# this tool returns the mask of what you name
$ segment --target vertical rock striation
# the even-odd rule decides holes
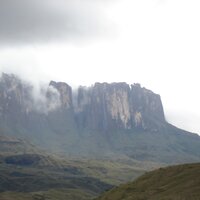
[[[120,128],[124,129],[139,128],[155,128],[156,124],[154,121],[165,122],[164,113],[162,103],[159,95],[156,94],[151,91],[141,87],[138,83],[130,86],[126,83],[95,83],[95,85],[89,88],[80,87],[78,91],[77,99],[78,105],[77,103],[76,115],[78,120],[78,124],[83,127],[89,127],[95,129],[107,130],[111,129]]]
[[[160,95],[156,94],[151,91],[144,88],[141,88],[140,84],[133,84],[135,85],[131,85],[131,90],[130,88],[131,94],[130,99],[131,111],[134,125],[137,127],[139,126],[144,128],[151,128],[155,127],[155,125],[160,123],[161,122],[165,122],[163,107],[161,100]]]
[[[163,108],[160,96],[147,89],[143,88],[138,84],[130,85],[124,82],[116,83],[96,83],[90,87],[79,87],[76,97],[76,103],[73,103],[73,96],[72,88],[67,84],[63,82],[59,82],[51,81],[48,88],[38,95],[37,100],[34,99],[33,90],[32,86],[22,81],[13,75],[2,74],[0,81],[0,116],[11,121],[12,123],[16,121],[20,123],[19,120],[26,121],[26,115],[32,114],[37,112],[42,113],[46,113],[49,122],[55,126],[63,126],[64,123],[66,126],[74,123],[74,126],[85,129],[106,131],[120,129],[131,129],[135,128],[146,129],[156,129],[161,123],[165,123],[165,120]],[[64,121],[59,125],[58,121]]]
[[[33,100],[31,94],[32,89],[33,89],[31,85],[23,83],[22,81],[13,75],[10,75],[3,73],[0,79],[0,115],[2,119],[3,120],[7,120],[11,119],[15,121],[16,122],[22,117],[22,113],[24,115],[29,113],[33,104]]]
[[[67,84],[63,82],[59,82],[51,81],[49,85],[51,88],[51,86],[57,90],[59,94],[60,98],[61,107],[64,109],[68,109],[73,107],[72,96],[72,88]],[[50,94],[48,95],[51,95],[51,91],[49,88],[49,92]]]
[[[167,123],[165,120],[163,108],[160,96],[147,89],[143,88],[138,84],[129,85],[123,82],[117,83],[96,83],[90,87],[81,87],[77,90],[73,91],[67,83],[51,81],[48,86],[37,89],[30,84],[23,81],[13,75],[3,74],[0,78],[0,134],[9,135],[33,141],[37,145],[52,152],[60,152],[70,156],[92,156],[96,157],[117,155],[118,156],[125,155],[138,160],[146,160],[166,162],[189,161],[199,161],[200,156],[199,152],[200,142],[199,136],[187,132],[179,129]]]

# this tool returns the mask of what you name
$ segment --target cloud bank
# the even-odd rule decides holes
[[[16,0],[1,0],[0,3],[0,45],[11,44],[9,45],[17,44],[21,45],[25,43],[34,42],[39,43],[53,40],[66,39],[80,36],[89,36],[93,35],[97,33],[100,25],[100,20],[99,3],[103,2],[100,0],[72,0],[74,1],[66,0]]]
[[[30,110],[31,110],[35,111],[39,113],[48,115],[48,113],[54,111],[60,107],[61,106],[60,95],[60,94],[57,89],[52,86],[50,86],[47,84],[42,84],[44,85],[40,85],[39,87],[35,85],[31,86],[34,88],[30,91],[30,95],[32,99],[33,103]]]

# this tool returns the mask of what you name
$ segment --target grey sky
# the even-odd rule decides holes
[[[64,81],[74,86],[81,84],[89,85],[97,81],[104,82],[125,81],[131,84],[137,82],[161,95],[163,102],[167,119],[175,125],[194,132],[200,132],[200,98],[199,89],[200,81],[199,76],[200,56],[200,1],[194,0],[101,0],[0,0],[0,71],[17,73],[26,79],[30,79],[35,82],[53,79],[57,81]]]
[[[0,0],[0,44],[8,44],[12,45],[16,43],[22,45],[20,44],[24,44],[36,42],[36,43],[47,42],[54,40],[66,39],[78,36],[86,36],[88,37],[98,32],[100,20],[98,18],[100,14],[98,15],[99,10],[98,6],[101,1],[99,0],[94,1],[90,0],[72,0],[74,1],[66,0]]]

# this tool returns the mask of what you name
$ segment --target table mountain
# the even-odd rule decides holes
[[[97,158],[102,157],[118,158],[123,156],[138,160],[153,161],[167,163],[178,163],[200,161],[200,138],[198,135],[179,129],[168,123],[165,119],[162,102],[159,95],[137,84],[130,85],[124,82],[116,83],[96,83],[90,87],[85,87],[81,86],[77,89],[73,90],[67,83],[51,81],[47,86],[42,86],[39,89],[15,76],[3,73],[0,79],[0,132],[5,135],[9,135],[28,140],[31,140],[32,143],[49,151],[62,153],[74,157],[80,156],[93,157]]]
[[[78,91],[76,113],[79,125],[84,128],[88,127],[92,129],[102,130],[107,131],[105,130],[126,129],[139,128],[144,130],[156,128],[160,123],[165,123],[165,119],[164,114],[162,103],[159,95],[156,94],[151,91],[141,87],[138,83],[130,86],[126,83],[95,83],[95,85],[88,88],[80,87]]]

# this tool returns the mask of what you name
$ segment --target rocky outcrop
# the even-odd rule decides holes
[[[133,84],[135,85],[131,85],[130,92],[131,95],[130,98],[131,112],[134,125],[137,127],[139,126],[145,128],[154,127],[158,123],[165,122],[165,118],[163,108],[162,102],[160,96],[161,95],[156,94],[149,90],[144,88],[141,88],[140,84]]]
[[[36,145],[55,153],[63,153],[71,158],[72,157],[92,156],[90,158],[119,156],[124,155],[134,159],[154,161],[159,161],[168,163],[173,162],[199,161],[200,156],[199,152],[200,142],[199,136],[184,131],[170,125],[165,120],[163,108],[160,96],[147,89],[143,88],[138,84],[129,85],[123,82],[119,83],[96,83],[90,87],[81,87],[77,90],[72,91],[71,87],[65,83],[52,81],[48,85],[38,89],[12,75],[3,74],[0,80],[0,135],[12,136],[23,139],[23,141],[31,141]],[[9,153],[10,149],[23,153],[24,149],[21,145],[21,141],[9,141],[4,138],[0,143],[0,151]]]
[[[154,123],[154,119],[160,122],[165,122],[164,113],[162,103],[159,95],[156,94],[151,91],[141,87],[138,83],[130,86],[126,83],[96,83],[95,85],[89,88],[80,87],[78,91],[77,100],[78,104],[77,105],[76,113],[79,124],[83,127],[89,127],[95,129],[107,130],[115,128],[129,129],[134,128],[153,128],[157,125]]]
[[[59,108],[64,109],[73,109],[72,96],[72,90],[70,86],[65,83],[51,81],[48,87],[41,88],[36,91],[34,87],[30,84],[21,80],[14,75],[10,75],[3,73],[0,79],[0,116],[5,117],[9,115],[16,118],[23,114],[23,115],[27,115],[33,112],[43,113],[47,114],[51,111],[55,111]]]
[[[55,90],[53,93],[51,88],[51,91],[50,88],[52,87],[56,89],[58,91],[59,95],[59,100],[61,104],[61,107],[64,109],[68,109],[73,107],[72,98],[72,88],[67,84],[63,82],[59,82],[51,81],[49,85],[50,87],[48,90],[47,96],[52,96],[50,95],[55,94]]]
[[[79,87],[76,97],[72,99],[72,88],[67,84],[63,82],[59,82],[51,81],[48,88],[43,90],[34,97],[33,86],[23,82],[13,75],[3,74],[0,81],[0,114],[4,117],[8,116],[15,121],[21,118],[27,119],[25,115],[39,112],[47,114],[51,120],[51,124],[58,124],[53,121],[66,117],[66,120],[62,119],[63,122],[69,120],[72,124],[75,118],[77,127],[86,129],[107,131],[107,130],[140,128],[143,129],[156,129],[156,128],[160,122],[165,122],[164,112],[160,96],[147,89],[143,88],[138,84],[130,85],[124,82],[118,83],[96,83],[90,87]]]
[[[127,85],[123,83],[119,85],[121,85],[121,90],[119,90],[118,83],[111,84],[105,83],[96,83],[95,85],[89,88],[85,87],[81,87],[78,89],[77,102],[76,113],[77,119],[77,123],[82,127],[88,127],[94,129],[106,130],[108,128],[123,127],[127,127],[129,122],[130,117],[128,100],[127,91]]]
[[[18,119],[22,113],[24,114],[28,113],[31,108],[33,104],[33,100],[31,94],[33,87],[27,83],[24,83],[14,75],[10,75],[3,73],[1,78],[0,79],[0,116],[4,119],[9,118]]]

